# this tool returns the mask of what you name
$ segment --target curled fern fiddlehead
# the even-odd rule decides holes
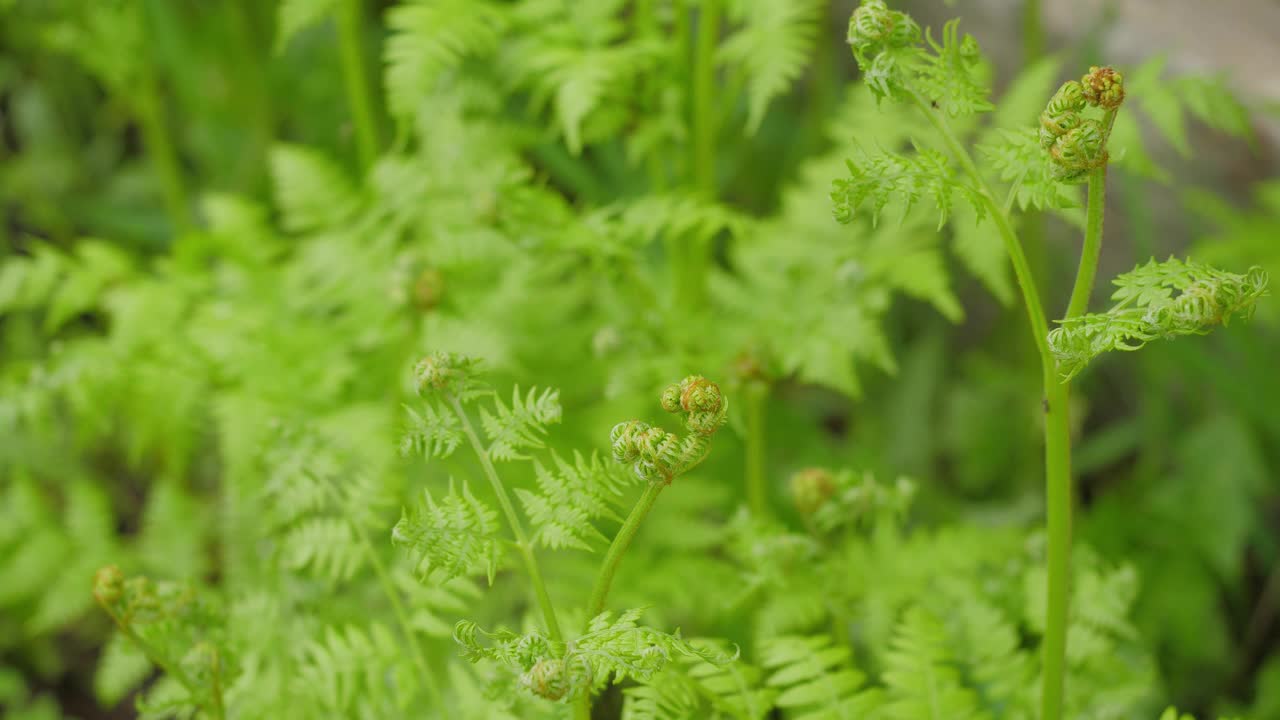
[[[1091,171],[1105,165],[1109,158],[1107,144],[1115,114],[1125,97],[1122,74],[1109,67],[1094,67],[1079,81],[1068,81],[1059,88],[1040,117],[1040,144],[1048,152],[1052,165],[1053,177],[1064,182],[1083,182]],[[1103,119],[1085,118],[1082,113],[1090,106],[1105,110]]]
[[[860,63],[867,62],[887,49],[905,48],[918,44],[921,39],[921,30],[918,24],[906,13],[890,10],[882,0],[866,0],[852,15],[849,23],[847,40]]]
[[[435,392],[443,392],[464,397],[469,391],[474,389],[475,378],[481,366],[478,360],[450,352],[435,352],[419,361],[414,370],[415,387],[418,393],[423,395]]]
[[[718,385],[701,376],[689,376],[679,383],[668,386],[660,396],[660,404],[668,413],[685,413],[685,423],[691,434],[683,438],[675,434],[638,420],[625,421],[614,426],[610,437],[614,459],[621,463],[632,465],[637,475],[652,482],[659,481],[669,484],[675,476],[685,473],[704,460],[710,449],[709,438],[725,423],[727,416],[727,402]]]

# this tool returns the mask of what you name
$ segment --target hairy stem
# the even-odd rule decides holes
[[[747,427],[746,450],[746,492],[750,509],[754,517],[764,517],[769,510],[766,488],[765,471],[765,453],[766,433],[764,411],[769,389],[765,383],[753,381],[747,389],[746,396],[746,423]]]
[[[592,590],[587,607],[587,620],[589,621],[604,610],[604,606],[614,577],[623,555],[629,547],[641,524],[652,508],[658,496],[668,484],[664,482],[651,482],[646,489],[619,530],[609,548],[603,561]]]
[[[914,96],[914,101],[983,196],[990,214],[1012,263],[1041,363],[1043,389],[1046,495],[1047,556],[1048,574],[1046,625],[1043,647],[1042,720],[1057,720],[1061,718],[1064,682],[1070,558],[1072,499],[1071,476],[1071,444],[1069,420],[1069,386],[1059,381],[1055,361],[1048,344],[1048,323],[1024,250],[995,194],[942,115],[919,96]]]
[[[1090,172],[1088,180],[1088,190],[1086,231],[1076,278],[1065,318],[1074,318],[1086,313],[1094,283],[1101,245],[1105,197],[1106,166],[1104,165]]]
[[[341,0],[336,10],[342,69],[353,122],[354,131],[361,167],[366,169],[372,165],[380,150],[380,141],[374,102],[368,78],[362,43],[362,9],[361,0]]]
[[[563,635],[552,603],[531,544],[507,492],[495,469],[488,451],[481,442],[462,404],[455,395],[447,395],[448,400],[460,420],[471,447],[478,458],[511,528],[517,549],[520,553],[534,590],[536,600],[544,617],[549,636],[556,641],[562,640]]]
[[[585,619],[588,623],[603,611],[606,599],[622,557],[629,547],[641,524],[652,508],[657,498],[668,483],[651,481],[615,536],[608,550],[598,573],[589,598]],[[574,715],[580,720],[590,720],[591,694],[588,692],[576,703]]]

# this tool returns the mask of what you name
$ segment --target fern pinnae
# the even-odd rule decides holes
[[[497,473],[489,447],[482,442],[462,402],[485,394],[479,379],[480,363],[474,359],[452,353],[436,352],[421,360],[413,369],[418,393],[426,399],[436,394],[451,409],[476,457],[498,500],[530,579],[535,598],[552,639],[561,640],[562,634],[554,606],[551,601],[531,544],[504,484]],[[490,416],[490,433],[496,444],[501,440],[501,452],[514,454],[517,448],[542,442],[538,434],[546,423],[559,420],[558,392],[544,391],[540,396],[531,390],[526,400],[516,390],[511,408],[507,408],[495,397],[498,412]]]

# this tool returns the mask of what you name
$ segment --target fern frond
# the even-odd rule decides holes
[[[1036,131],[1029,127],[1018,131],[997,130],[1003,142],[982,145],[978,147],[1002,181],[1010,185],[1009,197],[1005,204],[1009,208],[1015,205],[1022,210],[1033,208],[1037,210],[1069,208],[1079,206],[1078,198],[1072,197],[1067,190],[1068,186],[1054,177],[1049,156],[1040,145]]]
[[[559,390],[546,388],[540,392],[533,387],[523,397],[518,386],[513,389],[511,404],[509,408],[498,396],[494,396],[494,411],[490,412],[487,408],[480,408],[481,423],[490,442],[488,452],[494,458],[500,460],[528,459],[521,450],[544,447],[543,437],[547,432],[547,425],[560,423],[562,411],[559,401]]]
[[[281,210],[282,225],[288,231],[298,233],[329,228],[351,217],[359,207],[359,196],[348,178],[332,161],[313,149],[294,145],[278,144],[270,151],[270,168],[276,202]]]
[[[522,489],[516,491],[534,528],[534,541],[552,549],[571,547],[590,551],[595,543],[604,543],[609,540],[591,524],[592,520],[602,517],[622,521],[613,508],[622,493],[622,487],[633,483],[633,476],[621,471],[616,464],[603,462],[595,452],[588,459],[575,451],[572,464],[553,451],[552,456],[553,470],[535,460],[536,479],[540,493]]]
[[[676,661],[667,664],[663,670],[647,682],[624,690],[623,720],[681,720],[685,718],[737,718],[743,720],[760,720],[772,709],[777,690],[760,686],[761,670],[740,661],[719,665],[707,662],[695,656],[677,656]],[[690,638],[689,643],[723,653],[725,649],[717,642]]]
[[[895,630],[891,649],[886,655],[886,668],[883,679],[888,689],[889,702],[884,706],[886,716],[895,720],[966,720],[980,717],[976,696],[961,683],[960,677],[947,650],[946,632],[940,622],[926,610],[918,606],[908,609]]]
[[[448,458],[463,442],[462,426],[459,419],[451,409],[438,407],[432,402],[423,402],[420,413],[407,405],[403,407],[408,416],[408,425],[402,436],[400,449],[403,455],[416,453],[428,458]]]
[[[482,589],[474,580],[464,577],[458,577],[438,583],[423,583],[408,570],[397,568],[392,574],[393,583],[405,594],[412,609],[409,620],[410,626],[430,636],[444,638],[451,637],[454,624],[482,597]]]
[[[277,19],[276,52],[283,52],[291,40],[296,34],[309,26],[321,22],[326,15],[335,8],[338,0],[282,0],[277,10]]]
[[[115,632],[106,643],[94,672],[93,685],[95,698],[106,707],[114,706],[132,691],[139,687],[153,671],[153,666],[146,656],[121,633]]]
[[[916,92],[951,116],[955,117],[990,111],[994,107],[989,100],[990,89],[979,75],[982,57],[976,39],[971,35],[966,34],[961,38],[958,30],[959,20],[955,19],[946,23],[943,28],[941,44],[936,43],[927,29],[926,42],[934,52],[923,54],[924,61],[919,65],[919,73],[915,80]]]
[[[874,221],[891,202],[901,203],[904,218],[921,196],[929,196],[939,211],[939,229],[945,224],[953,204],[953,198],[958,193],[972,208],[980,221],[984,216],[986,209],[979,190],[961,180],[943,153],[918,146],[913,157],[882,150],[878,153],[862,152],[859,158],[845,161],[850,177],[833,181],[830,195],[834,206],[833,214],[838,221],[846,224],[852,221],[858,208],[869,201]]]
[[[639,625],[638,620],[644,610],[633,608],[615,617],[608,611],[592,619],[583,635],[569,643],[553,642],[537,633],[522,635],[503,629],[492,632],[485,631],[472,621],[460,621],[454,629],[454,640],[461,646],[464,657],[471,661],[490,660],[522,673],[520,683],[536,695],[552,700],[567,702],[587,692],[597,691],[610,683],[633,679],[642,683],[650,680],[675,657],[696,657],[714,665],[723,665],[737,659],[714,648],[690,643],[681,638],[678,632],[670,634]]]
[[[500,5],[486,0],[412,0],[389,9],[386,20],[390,31],[385,50],[385,84],[391,113],[399,117],[412,117],[423,103],[437,88],[442,77],[462,64],[467,58],[483,56],[495,51],[507,23],[506,12]]]
[[[762,648],[762,666],[771,672],[766,684],[779,692],[774,702],[796,720],[819,720],[861,717],[879,708],[883,701],[881,690],[864,687],[867,676],[853,667],[849,647],[836,644],[827,635],[806,636],[787,635],[769,639]]]
[[[392,543],[405,549],[413,559],[417,570],[423,577],[430,576],[439,581],[445,581],[467,574],[477,568],[483,568],[491,585],[505,550],[504,542],[499,536],[500,529],[497,513],[472,495],[466,483],[462,483],[462,492],[458,494],[452,481],[448,493],[438,504],[429,491],[424,491],[424,503],[405,510],[392,531]]]
[[[325,627],[322,636],[297,648],[297,672],[294,691],[299,699],[325,715],[332,717],[371,717],[403,714],[417,686],[408,660],[391,632],[378,622],[365,628],[355,625]]]
[[[750,0],[739,5],[742,26],[727,38],[719,50],[723,58],[742,67],[747,80],[748,110],[746,128],[747,134],[754,134],[758,129],[772,100],[783,93],[803,72],[817,38],[825,4],[814,0],[797,0],[781,3],[768,0]]]
[[[77,244],[74,256],[69,257],[48,246],[38,245],[33,248],[31,256],[10,258],[0,265],[0,316],[24,310],[42,310],[44,315],[44,330],[53,334],[75,316],[93,309],[101,304],[107,291],[114,285],[131,277],[133,273],[133,263],[126,253],[105,242],[88,239]]]
[[[309,569],[334,584],[348,580],[367,561],[366,551],[358,542],[350,523],[345,518],[331,517],[314,517],[304,520],[286,532],[282,539],[280,553],[286,566],[294,570]]]
[[[1111,350],[1131,351],[1139,349],[1152,340],[1207,334],[1217,325],[1227,325],[1234,316],[1250,317],[1258,299],[1267,293],[1268,275],[1256,266],[1244,275],[1225,272],[1199,263],[1171,258],[1163,263],[1150,262],[1116,278],[1114,283],[1118,288],[1111,297],[1118,302],[1110,311],[1059,321],[1060,326],[1051,331],[1048,340],[1064,380],[1074,377],[1095,357]]]

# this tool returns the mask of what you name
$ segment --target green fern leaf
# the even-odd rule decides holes
[[[609,541],[590,522],[601,517],[622,521],[613,508],[621,496],[623,487],[634,483],[636,477],[615,463],[606,463],[594,452],[589,459],[575,451],[572,464],[553,452],[552,456],[553,470],[535,460],[536,477],[539,493],[519,488],[516,492],[535,529],[534,540],[546,547],[556,549],[570,547],[585,550]]]
[[[756,133],[772,100],[783,93],[802,74],[817,39],[826,4],[816,0],[797,0],[781,3],[768,0],[750,0],[737,6],[742,25],[737,31],[726,39],[720,50],[723,59],[741,66],[747,79],[748,113],[746,128],[748,134]]]
[[[762,649],[762,665],[771,672],[766,684],[780,691],[774,702],[796,720],[822,720],[847,717],[859,717],[869,714],[882,704],[882,695],[879,690],[865,688],[866,676],[852,667],[849,647],[834,644],[828,636],[802,636],[788,635],[769,639]]]
[[[401,454],[417,453],[427,458],[448,458],[463,442],[461,423],[452,410],[445,408],[438,408],[432,403],[426,402],[421,405],[421,413],[405,405],[409,423],[401,440]]]
[[[833,180],[831,192],[835,218],[842,223],[851,223],[857,210],[865,203],[870,203],[872,219],[877,219],[891,202],[901,204],[903,219],[921,197],[928,196],[939,211],[939,229],[945,224],[957,193],[970,204],[979,220],[985,215],[986,208],[979,191],[958,177],[946,156],[941,152],[916,146],[916,154],[910,156],[884,151],[874,154],[863,151],[858,159],[851,159],[846,162],[850,178]]]
[[[1218,325],[1227,325],[1234,316],[1250,317],[1258,299],[1267,294],[1268,276],[1259,268],[1253,268],[1245,275],[1233,274],[1198,263],[1171,258],[1163,263],[1150,262],[1116,278],[1117,289],[1111,298],[1118,303],[1108,311],[1059,321],[1060,326],[1049,333],[1049,342],[1064,380],[1074,377],[1095,357],[1111,350],[1131,351],[1139,349],[1152,340],[1207,333]]]
[[[327,158],[312,149],[290,145],[275,145],[270,154],[270,166],[276,200],[282,211],[282,223],[286,230],[299,233],[331,227],[350,217],[358,206],[358,195],[345,174]]]
[[[560,423],[562,411],[559,400],[559,391],[547,388],[539,392],[533,387],[522,397],[518,386],[513,389],[511,405],[507,406],[498,396],[494,396],[494,411],[490,412],[487,408],[480,408],[481,423],[490,442],[488,452],[494,458],[500,460],[528,459],[521,450],[544,447],[543,437],[547,432],[547,425]]]
[[[891,649],[886,656],[886,668],[883,678],[888,689],[889,701],[885,707],[886,716],[895,720],[966,720],[985,716],[979,713],[976,696],[961,684],[960,677],[946,649],[946,633],[939,621],[921,607],[912,607],[906,613],[895,630]]]
[[[385,54],[387,99],[392,113],[399,117],[412,117],[426,99],[433,94],[445,74],[459,67],[467,58],[483,56],[496,50],[506,25],[506,11],[501,5],[485,0],[413,0],[390,9],[386,16],[391,35],[386,44]]]
[[[491,584],[504,552],[504,542],[499,536],[500,528],[496,513],[472,495],[467,485],[462,483],[462,492],[458,493],[451,482],[448,493],[438,504],[428,490],[424,492],[424,503],[405,511],[392,531],[392,543],[405,549],[413,559],[418,573],[442,582],[467,574],[477,568],[483,568]]]

